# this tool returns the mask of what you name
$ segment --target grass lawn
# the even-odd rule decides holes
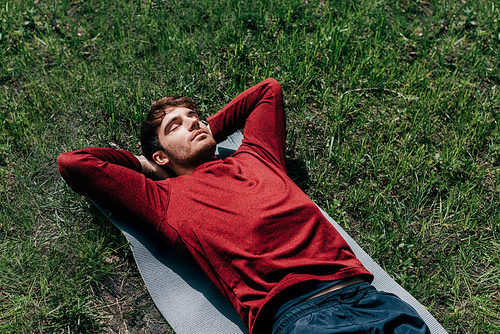
[[[60,179],[55,160],[60,153],[89,146],[116,147],[139,153],[138,126],[153,99],[166,94],[180,94],[194,97],[205,117],[217,111],[244,89],[268,77],[275,77],[283,86],[288,117],[287,153],[291,175],[302,189],[346,229],[378,263],[430,310],[450,333],[498,333],[500,329],[500,91],[499,85],[500,5],[497,1],[445,1],[427,0],[401,1],[253,0],[156,0],[125,1],[81,0],[40,1],[0,0],[0,333],[153,333],[170,331],[147,295],[124,238],[86,199],[73,193]]]

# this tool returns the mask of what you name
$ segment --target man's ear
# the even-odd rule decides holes
[[[153,159],[155,163],[161,166],[163,166],[167,165],[170,161],[168,157],[163,150],[157,150],[152,156]]]

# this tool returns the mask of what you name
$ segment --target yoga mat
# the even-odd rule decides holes
[[[152,298],[159,310],[177,334],[249,334],[247,330],[231,304],[227,301],[208,278],[195,263],[178,252],[164,242],[160,242],[132,224],[119,218],[103,208],[98,206],[123,233],[128,240],[141,275]],[[374,276],[373,284],[378,290],[393,293],[411,305],[417,311],[427,324],[433,334],[447,333],[434,317],[428,312],[426,308],[396,282],[329,216],[320,208],[323,214],[344,238],[351,247],[358,258],[363,264]],[[241,132],[237,132],[218,146],[216,154],[223,159],[233,153],[239,146],[243,138]]]

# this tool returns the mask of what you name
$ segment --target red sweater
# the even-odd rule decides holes
[[[155,232],[182,252],[195,260],[223,294],[231,301],[251,333],[266,333],[272,326],[272,311],[290,297],[314,283],[342,279],[361,274],[369,282],[373,277],[354,256],[352,250],[310,199],[302,192],[286,174],[284,153],[285,145],[285,124],[281,88],[275,80],[268,79],[242,93],[223,109],[208,120],[215,139],[219,142],[238,129],[244,128],[244,140],[237,152],[224,160],[209,161],[197,167],[191,175],[156,181],[146,178],[141,172],[141,165],[131,153],[114,149],[92,148],[62,154],[58,160],[60,172],[72,189]]]

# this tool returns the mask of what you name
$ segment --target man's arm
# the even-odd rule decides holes
[[[87,197],[115,213],[141,223],[151,230],[156,231],[162,219],[161,213],[165,212],[168,202],[168,185],[158,186],[156,182],[147,178],[142,174],[143,166],[139,160],[132,154],[126,151],[103,148],[89,148],[61,154],[58,159],[59,171],[66,182],[74,191]]]
[[[283,108],[283,98],[280,84],[275,80],[270,78],[248,89],[239,95],[220,111],[216,114],[208,118],[211,130],[217,142],[221,142],[237,130],[244,128],[244,137],[243,144],[251,145],[276,163],[285,168],[285,141],[286,137],[285,128],[285,114]]]

